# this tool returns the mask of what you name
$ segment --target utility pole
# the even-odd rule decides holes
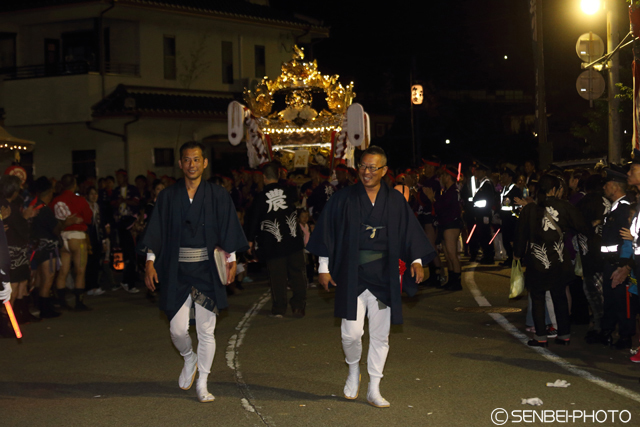
[[[618,89],[616,85],[619,81],[619,57],[616,53],[610,59],[608,66],[608,103],[609,107],[608,112],[608,159],[609,163],[619,163],[622,155],[622,147],[619,110],[620,101],[616,96]],[[607,13],[607,51],[609,55],[615,49],[619,42],[618,31],[618,20],[616,14],[616,3],[612,0],[608,0]]]
[[[548,141],[546,111],[546,99],[545,76],[543,41],[543,0],[531,0],[535,7],[535,25],[534,38],[536,49],[535,55],[537,64],[536,69],[537,106],[536,113],[538,124],[538,143],[539,149],[538,153],[539,159],[538,163],[541,169],[547,168],[553,161],[553,148],[551,142]]]

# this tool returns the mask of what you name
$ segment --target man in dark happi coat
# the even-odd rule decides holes
[[[295,188],[283,185],[278,182],[278,166],[277,162],[272,162],[263,167],[264,191],[257,195],[252,206],[253,210],[247,228],[247,234],[252,250],[254,239],[257,243],[257,250],[259,259],[267,264],[270,278],[272,294],[272,316],[280,318],[286,313],[287,305],[287,286],[291,287],[293,294],[290,303],[294,317],[301,317],[305,316],[306,294],[306,279],[303,235],[298,223],[295,202],[297,198]]]
[[[346,399],[356,399],[359,392],[360,379],[359,362],[361,358],[365,313],[369,322],[370,343],[367,362],[370,379],[367,398],[370,404],[379,407],[389,407],[389,402],[381,396],[379,386],[389,348],[388,344],[390,325],[402,323],[401,291],[405,291],[412,296],[425,276],[421,264],[430,262],[435,254],[420,225],[401,193],[394,191],[385,183],[380,181],[387,171],[385,153],[380,147],[370,146],[362,155],[359,168],[360,181],[355,185],[342,189],[333,196],[324,208],[306,248],[320,257],[319,282],[327,290],[330,283],[336,286],[335,315],[342,318],[342,342],[349,370],[344,392]],[[412,263],[404,272],[400,268],[399,261]]]
[[[181,147],[179,164],[184,173],[184,178],[160,193],[140,247],[142,251],[147,253],[145,284],[151,291],[155,291],[155,284],[162,281],[160,305],[170,320],[170,332],[173,343],[185,360],[184,366],[179,378],[179,386],[185,390],[191,388],[197,369],[201,373],[196,384],[197,397],[202,402],[213,402],[214,396],[207,390],[207,382],[215,352],[215,342],[214,335],[217,313],[228,306],[225,286],[235,279],[235,252],[247,250],[248,245],[229,194],[223,187],[202,180],[202,175],[208,164],[202,144],[195,142],[187,142]],[[193,353],[191,340],[188,332],[190,309],[194,304],[198,343],[197,355]],[[222,283],[214,257],[215,248],[221,248],[226,254],[226,283]]]

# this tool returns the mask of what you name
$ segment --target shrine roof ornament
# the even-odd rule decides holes
[[[331,165],[334,158],[348,158],[354,146],[360,146],[366,139],[368,145],[368,118],[359,104],[352,104],[355,94],[352,81],[345,87],[338,81],[339,75],[323,75],[318,69],[317,61],[305,62],[303,49],[293,45],[293,59],[281,65],[281,73],[274,81],[266,77],[252,89],[244,89],[245,106],[237,102],[230,103],[228,111],[229,129],[229,141],[236,146],[242,139],[243,124],[248,125],[247,142],[249,161],[252,166],[274,159],[274,153],[286,149],[292,159],[284,158],[284,153],[277,153],[277,159],[286,164],[293,159],[293,149],[300,148],[309,149],[312,161],[319,159],[319,154],[327,159],[327,166]],[[353,125],[360,124],[355,141],[351,138],[347,141],[347,111],[357,106],[361,114]],[[285,108],[280,111],[274,111],[275,97],[284,98]],[[321,96],[326,103],[320,102],[321,108],[316,105]],[[352,145],[349,149],[349,141]]]

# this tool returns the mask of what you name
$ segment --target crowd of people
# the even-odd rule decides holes
[[[570,343],[570,323],[590,323],[586,342],[607,344],[620,349],[632,348],[638,304],[634,257],[640,254],[633,241],[639,237],[635,217],[639,182],[634,181],[637,164],[536,171],[533,160],[519,167],[508,163],[491,168],[478,161],[463,169],[460,164],[444,164],[435,156],[428,156],[412,168],[387,169],[381,180],[404,196],[432,246],[440,252],[426,267],[429,278],[419,285],[453,291],[463,290],[461,259],[510,269],[519,259],[525,267],[525,282],[530,298],[526,329],[534,335],[529,345],[546,346],[548,337],[560,346]],[[153,172],[136,177],[132,185],[125,169],[100,179],[81,179],[68,174],[57,180],[41,177],[30,183],[12,166],[0,180],[0,202],[11,264],[2,281],[11,283],[11,298],[19,322],[26,323],[59,316],[62,310],[89,311],[85,296],[98,296],[117,289],[137,294],[144,273],[145,257],[135,250],[145,230],[159,193],[177,181],[170,177],[157,178]],[[251,278],[247,274],[249,265],[256,261],[269,263],[269,251],[252,246],[263,230],[263,217],[276,203],[265,195],[273,188],[286,188],[287,220],[293,211],[301,243],[292,243],[292,252],[303,254],[295,269],[305,274],[276,280],[283,284],[274,291],[273,316],[282,317],[287,311],[287,286],[295,291],[292,306],[295,315],[304,316],[305,288],[316,286],[320,258],[304,249],[327,202],[336,192],[361,180],[358,169],[339,164],[332,169],[317,165],[290,172],[276,162],[271,164],[266,178],[264,168],[241,168],[224,175],[213,171],[209,180],[227,190],[252,248],[237,255],[237,277],[228,288],[228,294],[238,293]],[[3,313],[2,335],[12,336],[6,317]],[[272,265],[268,271],[286,271],[286,265]],[[155,300],[155,291],[147,291],[148,298]]]

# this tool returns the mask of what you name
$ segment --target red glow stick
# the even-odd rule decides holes
[[[499,228],[496,232],[492,238],[489,243],[490,244],[492,243],[497,235],[500,231],[501,229]]]
[[[472,229],[466,242],[466,244],[469,244],[471,238],[476,228],[477,223],[476,225],[475,223]]]
[[[458,166],[458,170],[457,181],[458,182],[460,181],[461,173],[461,161]]]
[[[17,338],[21,338],[22,336],[19,326],[14,313],[11,305],[9,301],[5,301],[7,302],[4,302],[5,307],[10,319],[13,328]]]

